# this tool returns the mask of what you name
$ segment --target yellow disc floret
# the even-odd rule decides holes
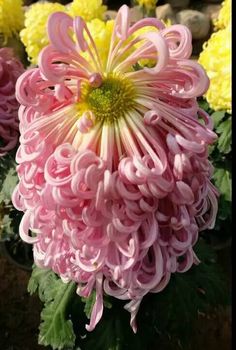
[[[80,109],[80,102],[84,108],[85,103],[88,109],[94,114],[96,121],[100,121],[108,123],[112,123],[126,115],[126,113],[133,109],[135,104],[136,91],[133,85],[130,81],[125,78],[111,74],[104,78],[102,83],[99,87],[95,88],[88,84],[83,87],[83,91],[81,100],[78,104],[78,108]]]
[[[11,37],[22,29],[24,22],[24,18],[23,1],[21,0],[0,0],[0,36],[2,36],[4,41]]]
[[[199,58],[199,62],[205,69],[210,80],[210,86],[205,96],[211,108],[215,110],[225,110],[231,113],[231,28],[229,24],[227,28],[220,30],[217,32],[212,34],[211,38],[204,44],[203,49],[201,53]]]
[[[25,27],[20,33],[21,40],[26,47],[26,51],[32,63],[36,64],[38,59],[39,52],[47,45],[48,45],[49,41],[47,33],[47,28],[46,24],[48,19],[51,14],[57,11],[61,11],[65,12],[66,10],[64,6],[60,4],[56,3],[50,3],[44,2],[46,3],[38,3],[31,5],[29,9],[25,12]]]
[[[91,0],[87,1],[81,0],[73,0],[71,4],[68,6],[69,14],[74,17],[76,16],[80,16],[86,21],[90,21],[93,19],[97,18],[102,19],[103,17],[104,12],[106,11],[107,7],[102,4],[102,0]]]

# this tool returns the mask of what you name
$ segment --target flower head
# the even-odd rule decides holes
[[[18,77],[23,73],[24,69],[20,61],[15,57],[11,48],[1,48],[0,51],[0,156],[4,155],[9,151],[13,149],[16,145],[18,140],[18,111],[19,105],[15,97],[15,84]]]
[[[22,29],[24,22],[23,0],[0,0],[0,37],[2,34],[5,41],[10,37],[11,37]]]
[[[208,41],[204,44],[203,49],[199,57],[199,61],[205,69],[210,79],[210,86],[205,96],[211,108],[215,110],[225,110],[231,113],[231,44],[231,28],[229,24],[227,28],[220,30],[212,35]]]
[[[227,27],[229,25],[231,25],[231,0],[226,0],[224,1],[223,1],[221,10],[220,11],[218,18],[215,22],[214,24],[216,29],[223,29]]]
[[[103,0],[89,0],[89,2],[87,2],[83,0],[73,0],[71,4],[69,6],[69,14],[73,16],[73,17],[77,16],[81,16],[85,21],[90,21],[93,19],[97,18],[102,19],[103,15],[107,8],[106,6],[102,4]]]
[[[32,63],[36,64],[38,57],[40,51],[47,45],[48,45],[49,41],[47,34],[46,24],[49,16],[53,13],[57,11],[66,11],[64,6],[58,3],[54,3],[42,2],[43,3],[38,3],[31,5],[25,14],[25,27],[21,30],[20,35],[21,40],[26,47],[26,51]]]
[[[75,280],[78,285],[77,294],[87,297],[96,289],[96,300],[87,329],[92,331],[103,315],[103,293],[131,302],[124,307],[131,312],[131,325],[136,332],[135,317],[142,299],[148,292],[157,293],[164,289],[173,273],[186,271],[198,260],[193,250],[200,230],[213,227],[217,208],[217,192],[210,182],[212,168],[207,158],[208,147],[217,137],[212,131],[212,122],[207,114],[198,107],[196,97],[202,95],[208,87],[208,78],[199,64],[190,60],[191,48],[191,34],[186,27],[179,25],[167,27],[160,21],[154,18],[144,19],[130,26],[128,7],[122,5],[115,20],[105,65],[101,62],[100,53],[101,48],[97,48],[86,23],[79,16],[74,19],[63,13],[56,13],[51,16],[48,23],[49,46],[43,49],[39,57],[39,67],[29,70],[20,77],[17,83],[17,97],[21,104],[19,113],[21,137],[21,143],[16,156],[20,181],[13,194],[13,201],[16,207],[25,213],[20,225],[20,235],[25,241],[34,244],[34,260],[38,266],[52,269],[65,281]],[[137,64],[142,58],[155,61],[152,67],[142,67]],[[136,35],[136,31],[147,26],[155,27],[159,30]],[[34,237],[30,236],[29,229],[35,233]]]

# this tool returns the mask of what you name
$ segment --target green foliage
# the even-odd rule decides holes
[[[228,154],[231,150],[232,131],[232,119],[230,116],[228,119],[222,122],[217,126],[216,131],[219,135],[218,144],[217,148],[218,146],[219,151],[223,153],[224,154]]]
[[[209,106],[205,99],[202,98],[198,101],[201,108],[202,108],[210,115],[214,123],[214,130],[218,136],[218,140],[213,145],[209,147],[210,156],[214,167],[213,181],[220,192],[219,203],[219,208],[215,225],[214,230],[210,232],[206,232],[205,236],[212,237],[208,240],[215,246],[216,245],[224,246],[224,240],[227,244],[232,233],[231,231],[232,217],[232,207],[231,203],[232,199],[232,154],[231,150],[232,138],[232,116],[225,111],[213,111]]]
[[[3,181],[2,180],[0,195],[0,202],[2,202],[9,203],[11,200],[11,196],[16,185],[17,185],[18,181],[18,176],[17,176],[15,167],[13,167],[9,169],[8,170],[5,174],[5,177]]]
[[[223,119],[225,115],[225,112],[223,111],[215,111],[217,112],[213,112],[211,115],[212,120],[213,119],[214,124],[214,128],[218,128],[217,127],[219,124]]]
[[[16,164],[14,158],[14,153],[10,153],[4,157],[0,158],[0,240],[8,240],[13,238],[18,232],[19,225],[22,215],[21,213],[15,210],[11,202],[11,196],[14,189],[18,181],[18,179],[15,168],[16,168]]]
[[[56,276],[52,271],[40,269],[38,267],[34,267],[28,286],[28,291],[32,294],[38,290],[41,301],[44,302],[44,307],[41,313],[41,323],[39,329],[40,330],[39,337],[39,344],[46,346],[49,345],[54,349],[74,348],[75,340],[75,335],[73,329],[73,325],[68,312],[68,309],[71,299],[75,295],[76,286],[74,282],[67,283],[63,283],[61,279]]]
[[[216,168],[214,173],[213,178],[217,187],[220,191],[221,194],[226,201],[231,201],[232,199],[232,183],[231,174],[229,170],[222,168]]]
[[[162,293],[146,295],[141,304],[137,317],[138,333],[134,334],[129,324],[131,315],[123,309],[125,302],[106,296],[104,297],[106,305],[102,319],[93,332],[86,332],[85,326],[88,322],[95,299],[95,292],[87,299],[79,297],[75,292],[76,287],[73,283],[65,284],[51,271],[35,268],[33,270],[28,289],[31,294],[38,291],[40,299],[44,304],[44,308],[41,314],[42,322],[40,326],[39,342],[43,345],[51,345],[53,349],[106,350],[144,350],[156,348],[157,344],[167,338],[169,342],[176,345],[181,343],[182,347],[187,349],[187,344],[194,331],[195,324],[199,313],[207,313],[210,307],[229,304],[228,292],[225,285],[224,276],[216,262],[216,256],[212,249],[201,239],[194,249],[201,262],[198,266],[194,266],[187,272],[183,274],[179,273],[173,274],[169,284]]]
[[[16,164],[14,159],[15,157],[15,156],[14,152],[10,152],[10,153],[3,157],[0,157],[0,192],[2,192],[2,187],[5,180],[8,174],[11,169],[15,169]]]
[[[82,339],[80,344],[82,350],[119,350],[132,349],[126,346],[127,341],[125,335],[127,334],[127,330],[125,329],[124,324],[122,326],[121,312],[116,314],[112,313],[107,314],[100,322],[92,333],[86,335],[86,338]],[[141,350],[137,343],[134,349]],[[128,322],[125,322],[125,326],[129,329],[129,325]],[[123,309],[123,313],[125,312]]]
[[[226,290],[224,276],[216,262],[216,257],[212,249],[201,240],[196,247],[195,251],[201,260],[200,264],[191,268],[186,274],[174,274],[169,284],[163,292],[156,294],[149,294],[145,296],[141,304],[137,318],[138,330],[137,334],[132,333],[129,323],[129,314],[123,310],[124,302],[118,301],[112,298],[112,310],[106,309],[102,319],[93,332],[88,334],[77,342],[82,350],[140,350],[153,349],[167,338],[169,342],[175,344],[177,349],[179,344],[186,350],[188,342],[195,330],[195,325],[199,313],[207,313],[210,307],[221,305],[225,305],[229,303],[228,291]]]

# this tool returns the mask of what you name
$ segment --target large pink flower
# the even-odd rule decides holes
[[[208,87],[208,80],[202,66],[188,59],[191,53],[191,35],[186,27],[175,25],[165,28],[164,24],[156,19],[144,19],[130,26],[128,8],[124,6],[119,10],[115,23],[106,65],[102,65],[99,54],[85,22],[79,16],[74,20],[64,13],[54,13],[47,22],[50,45],[41,52],[39,59],[39,68],[30,69],[19,78],[17,85],[17,97],[21,104],[19,114],[20,120],[21,144],[17,153],[18,171],[20,181],[13,195],[14,205],[25,213],[20,226],[20,235],[24,241],[34,244],[34,258],[37,265],[43,268],[52,268],[65,282],[72,280],[78,283],[77,294],[87,297],[95,288],[96,300],[87,330],[92,330],[101,318],[103,310],[103,293],[122,299],[131,301],[124,307],[131,312],[131,325],[136,332],[135,318],[142,298],[149,292],[158,293],[168,284],[172,273],[187,271],[193,264],[199,262],[193,251],[200,230],[213,227],[217,209],[217,192],[209,180],[212,174],[212,168],[208,160],[208,147],[215,139],[211,121],[206,113],[199,109],[196,98],[204,93]],[[139,62],[148,59],[155,63],[152,68],[142,67]],[[152,31],[136,31],[148,26],[157,27]],[[32,237],[29,230],[35,232]]]
[[[0,48],[0,156],[4,155],[15,147],[17,143],[19,135],[18,116],[19,103],[17,101],[15,97],[15,86],[17,78],[22,74],[24,70],[23,66],[19,60],[15,57],[11,48]]]

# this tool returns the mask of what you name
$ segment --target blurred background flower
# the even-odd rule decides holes
[[[216,28],[221,28],[217,32],[213,33],[208,41],[204,43],[203,50],[200,54],[199,59],[199,63],[203,65],[210,79],[210,86],[205,95],[207,101],[212,109],[216,111],[221,110],[225,110],[229,113],[231,113],[231,98],[232,100],[231,91],[231,48],[232,44],[231,35],[231,11],[230,0],[226,0],[224,3],[219,15],[219,19],[216,23]]]
[[[18,77],[23,73],[24,69],[22,64],[19,59],[15,57],[12,48],[1,48],[0,51],[0,156],[4,155],[15,147],[18,141],[18,112],[19,104],[16,100],[15,95],[15,84]]]
[[[89,21],[95,18],[103,19],[103,15],[107,8],[104,4],[103,6],[103,1],[101,0],[89,0],[89,2],[87,2],[83,0],[73,0],[68,6],[69,14],[73,16],[73,17],[77,16],[81,16],[85,21]]]
[[[35,64],[37,63],[38,55],[42,48],[46,46],[49,42],[47,32],[46,24],[49,16],[53,13],[57,11],[61,11],[65,12],[66,10],[64,6],[58,3],[40,2],[30,6],[25,13],[25,18],[24,29],[21,30],[20,35],[21,40],[25,46],[26,51],[31,62]]]
[[[2,41],[5,42],[14,35],[16,34],[23,28],[24,22],[23,0],[0,0],[0,36],[2,36]]]

